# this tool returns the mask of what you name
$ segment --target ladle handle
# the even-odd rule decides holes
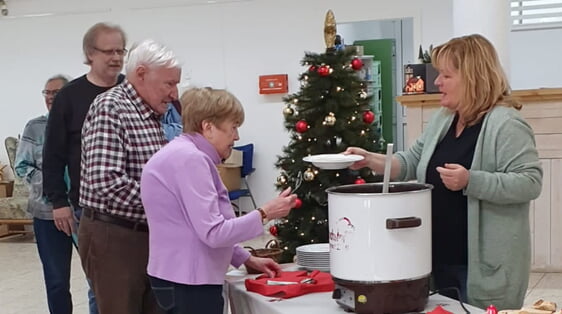
[[[384,175],[383,178],[383,186],[382,193],[388,193],[389,191],[389,187],[391,168],[393,152],[393,143],[388,143],[387,146],[385,161]]]

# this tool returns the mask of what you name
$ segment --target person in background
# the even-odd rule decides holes
[[[432,184],[432,232],[433,288],[443,294],[459,298],[447,288],[459,288],[462,300],[480,308],[494,304],[498,309],[521,308],[529,280],[531,254],[529,216],[529,203],[541,193],[542,173],[532,129],[519,114],[520,104],[512,98],[508,81],[501,67],[497,53],[491,43],[481,35],[471,35],[453,39],[435,48],[432,53],[433,65],[440,71],[435,83],[442,94],[440,102],[442,107],[431,119],[423,133],[407,151],[395,153],[392,159],[391,178],[403,181],[416,179],[420,182]],[[384,155],[367,152],[358,148],[348,148],[345,153],[363,155],[366,159],[352,164],[351,169],[368,167],[380,173],[384,168]]]
[[[146,271],[148,259],[148,229],[145,212],[140,196],[140,182],[142,169],[151,156],[166,144],[162,128],[161,117],[166,111],[170,102],[178,98],[177,86],[181,73],[181,66],[173,52],[166,47],[151,40],[145,40],[131,49],[126,66],[126,79],[120,84],[99,96],[94,100],[86,117],[82,131],[82,151],[80,195],[80,204],[83,208],[83,216],[79,229],[79,250],[83,267],[93,286],[101,314],[117,313],[122,314],[161,313],[150,287]]]
[[[53,215],[55,227],[70,237],[76,233],[76,221],[80,218],[81,210],[78,203],[79,197],[81,146],[81,131],[84,119],[92,102],[96,96],[121,82],[125,76],[120,74],[126,52],[126,36],[123,30],[119,26],[106,23],[97,23],[88,29],[83,38],[83,51],[85,58],[85,64],[89,65],[90,69],[88,73],[68,83],[58,94],[53,103],[46,127],[43,160],[43,190],[47,198],[53,207]],[[94,294],[90,292],[90,314],[96,314],[97,310]],[[70,188],[68,191],[64,176],[67,170],[70,180]]]
[[[162,117],[161,121],[163,126],[164,134],[167,140],[170,141],[174,138],[182,133],[181,114],[180,115],[181,110],[181,106],[177,100],[168,104],[168,108],[166,112]]]
[[[193,313],[222,314],[224,302],[222,295],[222,287],[229,264],[238,267],[244,263],[273,277],[281,269],[272,259],[255,257],[236,244],[258,236],[263,233],[263,224],[269,219],[285,217],[295,204],[296,195],[290,193],[290,188],[286,189],[280,195],[249,214],[236,218],[229,199],[227,190],[221,180],[216,166],[230,155],[235,141],[239,139],[238,129],[244,120],[244,111],[238,99],[227,91],[207,88],[197,88],[186,91],[181,97],[183,127],[184,133],[169,143],[154,155],[144,167],[141,179],[141,195],[149,226],[149,254],[148,273],[152,287],[161,307],[169,314],[184,314]]]
[[[52,206],[43,195],[43,182],[42,165],[43,145],[48,113],[52,106],[55,96],[68,81],[64,75],[57,75],[48,79],[42,92],[47,110],[47,114],[40,116],[29,121],[26,125],[16,153],[15,168],[16,175],[24,180],[28,185],[30,191],[27,209],[33,217],[33,226],[39,255],[43,268],[43,273],[47,295],[48,308],[51,314],[71,314],[73,309],[70,288],[70,280],[72,249],[72,239],[56,228],[53,222]]]

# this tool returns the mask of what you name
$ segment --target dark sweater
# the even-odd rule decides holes
[[[426,182],[433,185],[432,196],[432,227],[433,267],[444,265],[467,265],[468,244],[467,231],[467,199],[462,190],[458,191],[451,191],[445,186],[436,169],[438,166],[443,167],[445,163],[453,163],[462,165],[466,169],[470,169],[478,136],[482,125],[481,121],[475,125],[464,129],[459,137],[455,137],[458,115],[452,123],[446,135],[436,147],[427,167]]]
[[[69,206],[69,201],[74,206],[78,206],[79,196],[81,152],[81,133],[83,122],[91,104],[95,97],[113,87],[103,87],[97,86],[88,81],[85,74],[64,86],[57,95],[50,112],[46,129],[43,156],[43,189],[46,196],[53,205],[53,209]],[[67,191],[64,175],[67,165],[70,179],[70,191]],[[120,75],[117,83],[123,82],[124,76]]]

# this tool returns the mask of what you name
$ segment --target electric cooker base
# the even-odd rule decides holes
[[[348,311],[352,311],[359,314],[395,314],[413,312],[422,312],[426,306],[429,295],[429,281],[430,275],[419,279],[395,281],[380,283],[368,283],[344,280],[333,277],[336,286],[332,296],[341,307]]]

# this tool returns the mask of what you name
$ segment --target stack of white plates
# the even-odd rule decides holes
[[[306,269],[311,270],[330,271],[330,254],[329,243],[319,243],[317,244],[313,244],[303,245],[296,248],[297,264],[299,266]]]

